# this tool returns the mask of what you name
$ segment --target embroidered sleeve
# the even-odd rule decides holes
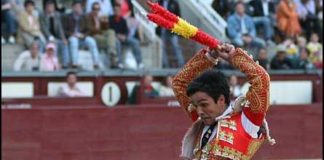
[[[261,126],[267,110],[269,105],[269,88],[270,78],[267,72],[259,65],[253,61],[252,57],[248,56],[245,50],[237,48],[234,55],[230,59],[231,63],[242,72],[247,76],[248,80],[251,85],[247,93],[246,92],[246,97],[249,103],[248,106],[250,107],[244,107],[243,110],[244,113],[249,120],[256,125]]]
[[[181,106],[186,112],[190,118],[194,121],[198,118],[197,114],[195,110],[191,110],[189,106],[190,104],[190,100],[186,93],[187,86],[188,86],[191,81],[204,71],[209,68],[210,68],[214,65],[215,65],[212,61],[208,59],[206,55],[207,51],[206,49],[202,49],[192,58],[188,61],[182,69],[175,76],[172,83],[174,93]]]

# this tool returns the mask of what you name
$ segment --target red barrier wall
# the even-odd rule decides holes
[[[79,109],[75,108],[65,109],[2,109],[2,158],[6,160],[80,160],[105,160],[109,159],[116,160],[164,160],[179,159],[181,140],[185,132],[191,123],[180,108],[154,107],[121,107],[112,109],[98,108]],[[322,104],[305,106],[272,106],[267,116],[271,131],[272,136],[276,139],[277,143],[274,147],[265,143],[253,159],[301,158],[322,158]]]

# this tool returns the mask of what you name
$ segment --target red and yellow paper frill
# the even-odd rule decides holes
[[[147,15],[147,16],[149,20],[155,23],[161,27],[162,27],[172,31],[171,32],[175,33],[185,38],[190,39],[191,39],[198,42],[203,45],[207,46],[211,48],[216,48],[220,42],[218,40],[211,36],[179,17],[170,12],[162,7],[157,3],[153,3],[148,1],[149,2],[147,2],[152,12]]]

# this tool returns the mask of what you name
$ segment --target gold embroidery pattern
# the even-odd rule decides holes
[[[185,110],[189,117],[191,117],[196,114],[196,111],[194,110],[189,111],[188,108],[190,101],[189,97],[186,95],[186,91],[187,87],[191,81],[204,71],[212,67],[214,64],[206,58],[205,54],[207,51],[206,49],[202,49],[192,58],[186,63],[182,70],[180,70],[174,78],[173,83],[172,81],[173,90],[176,96],[176,97],[180,104],[183,109]],[[195,118],[191,120],[195,121]]]
[[[216,145],[214,146],[212,151],[214,156],[219,156],[232,159],[235,160],[247,160],[251,158],[245,155],[241,152],[235,150],[231,148],[226,146],[222,147],[218,145]]]
[[[222,120],[220,124],[222,128],[223,127],[226,127],[231,129],[235,131],[237,130],[236,126],[236,122],[233,120]]]
[[[224,131],[220,131],[219,136],[219,140],[221,140],[227,142],[231,144],[233,144],[233,142],[234,138],[233,133],[226,132]]]
[[[250,102],[251,111],[255,113],[263,113],[267,111],[269,104],[269,88],[270,78],[266,71],[259,65],[253,61],[251,57],[247,55],[246,51],[243,50],[239,48],[237,48],[235,52],[235,53],[231,59],[232,64],[241,71],[246,74],[251,85],[247,94],[246,95],[247,100]]]
[[[248,147],[248,155],[250,155],[252,157],[256,152],[259,148],[263,142],[265,140],[255,140],[251,141],[251,142]]]
[[[235,160],[250,160],[255,153],[259,148],[263,142],[263,140],[253,140],[249,145],[248,151],[247,155],[245,155],[241,152],[227,146],[225,146],[223,147],[217,144],[216,145],[217,141],[215,138],[214,140],[209,143],[209,141],[206,145],[201,151],[199,148],[199,144],[200,143],[196,144],[196,148],[194,150],[194,160],[201,160],[220,159],[224,159],[229,158]]]
[[[194,158],[195,156],[194,160],[208,160],[208,156],[210,151],[212,147],[209,141],[204,148],[200,150],[200,148],[199,143],[197,143],[195,148],[194,151]]]

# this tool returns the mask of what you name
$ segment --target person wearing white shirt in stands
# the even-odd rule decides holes
[[[36,40],[31,45],[29,49],[21,53],[15,61],[13,67],[14,71],[23,71],[21,70],[28,71],[38,71],[40,66],[41,57],[39,53],[39,45]]]
[[[160,88],[159,92],[159,96],[162,97],[175,97],[172,87],[172,83],[173,77],[171,76],[167,76],[164,81]]]
[[[58,96],[71,97],[82,97],[86,96],[85,92],[81,90],[77,83],[77,74],[74,72],[68,72],[66,78],[67,76],[67,83],[62,85],[59,89],[58,92]]]

